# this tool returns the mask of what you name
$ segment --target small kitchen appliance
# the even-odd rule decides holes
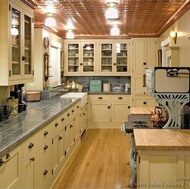
[[[91,80],[90,83],[90,92],[101,92],[102,90],[102,81],[100,80]]]

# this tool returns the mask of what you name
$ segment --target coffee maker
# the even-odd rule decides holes
[[[16,99],[18,99],[18,111],[19,113],[26,110],[26,106],[27,106],[25,102],[23,102],[23,89],[22,89],[24,86],[24,84],[18,84],[20,85],[15,85],[14,87],[14,91],[12,91],[10,92],[10,96],[12,96]]]

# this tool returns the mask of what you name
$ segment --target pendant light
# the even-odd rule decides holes
[[[55,27],[56,25],[56,20],[52,17],[47,17],[45,21],[45,26],[50,27]]]
[[[111,29],[111,35],[115,35],[114,36],[120,35],[120,31],[118,27],[117,26],[113,26]]]
[[[108,19],[114,19],[118,18],[118,10],[114,7],[110,7],[106,10],[105,17]]]
[[[68,30],[68,32],[66,34],[66,38],[69,39],[73,39],[74,37],[74,32],[73,34],[72,30]]]

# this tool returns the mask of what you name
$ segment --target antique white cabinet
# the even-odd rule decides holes
[[[90,102],[89,128],[119,128],[123,122],[124,123],[126,121],[130,112],[130,108],[131,104],[130,99],[130,95],[90,95]]]
[[[34,10],[25,4],[21,1],[17,0],[0,0],[0,31],[1,36],[0,51],[0,85],[4,85],[4,86],[29,82],[33,81],[34,70],[33,65],[33,42],[34,14]]]
[[[64,71],[66,76],[71,76],[75,75],[78,76],[87,75],[91,76],[98,75],[103,75],[107,76],[112,75],[117,75],[119,76],[129,74],[130,70],[130,42],[126,40],[120,41],[114,40],[114,42],[110,42],[110,40],[83,40],[71,41],[65,40],[65,67]]]

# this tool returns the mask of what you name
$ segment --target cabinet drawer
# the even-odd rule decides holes
[[[130,103],[130,97],[126,95],[113,95],[112,97],[112,101],[129,101]]]
[[[92,101],[97,100],[111,100],[111,96],[107,95],[92,95]]]
[[[30,137],[25,141],[23,142],[22,147],[22,152],[23,156],[21,157],[24,157],[30,154],[31,153],[32,153],[37,149],[39,145],[39,140],[40,142],[39,137],[39,133],[37,133],[35,134]]]

